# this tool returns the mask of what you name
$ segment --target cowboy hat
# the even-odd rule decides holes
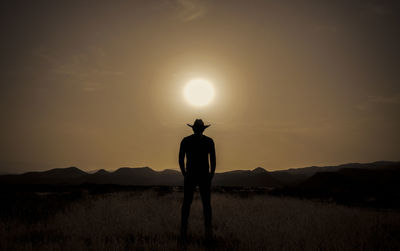
[[[210,126],[211,125],[205,125],[203,121],[200,119],[196,119],[193,124],[194,125],[186,124],[189,126],[193,128],[202,128],[204,129]]]

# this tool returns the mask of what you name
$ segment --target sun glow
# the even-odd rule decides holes
[[[211,82],[203,79],[193,79],[188,82],[185,87],[183,93],[186,100],[189,103],[194,106],[198,106],[199,107],[207,105],[213,100],[215,93],[214,87],[213,86]]]

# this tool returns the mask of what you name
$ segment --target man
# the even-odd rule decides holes
[[[214,142],[210,137],[203,135],[204,130],[211,125],[204,125],[204,122],[200,119],[196,119],[193,125],[187,124],[188,126],[192,127],[194,134],[186,137],[181,141],[179,155],[179,164],[182,174],[184,177],[184,198],[182,207],[181,224],[181,238],[186,239],[190,209],[193,198],[193,196],[196,186],[199,186],[200,193],[202,201],[203,209],[206,239],[212,238],[212,225],[211,223],[212,217],[210,196],[211,190],[211,181],[214,175],[216,167],[216,158]],[[185,165],[185,155],[186,157],[186,168]]]

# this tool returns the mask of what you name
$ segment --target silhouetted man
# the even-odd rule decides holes
[[[203,207],[205,230],[206,236],[209,240],[212,236],[212,217],[210,196],[211,190],[211,181],[214,175],[216,167],[216,157],[214,143],[210,137],[203,135],[203,131],[211,125],[205,125],[201,119],[196,119],[193,125],[188,124],[188,126],[192,127],[194,134],[188,136],[183,139],[180,145],[179,158],[179,163],[181,171],[184,177],[184,198],[182,207],[181,224],[181,238],[186,239],[190,209],[193,198],[193,196],[196,186],[199,186],[200,193]],[[186,169],[185,166],[185,154],[186,156]]]

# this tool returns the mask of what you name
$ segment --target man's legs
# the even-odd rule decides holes
[[[190,209],[193,198],[194,191],[196,186],[195,182],[189,177],[185,177],[184,182],[184,197],[181,212],[181,236],[182,238],[186,238],[188,226],[188,220],[190,212]]]
[[[202,201],[204,218],[205,231],[207,239],[212,237],[212,217],[211,198],[210,200],[211,194],[211,182],[209,178],[207,177],[200,181],[199,188]]]

